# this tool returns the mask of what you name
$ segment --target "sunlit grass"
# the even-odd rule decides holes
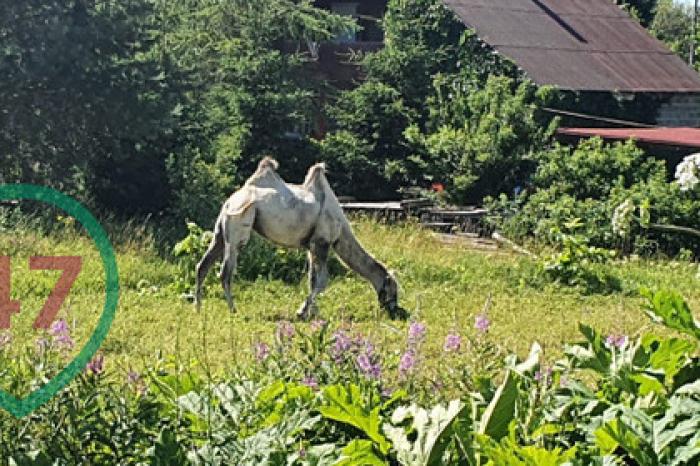
[[[577,339],[579,321],[609,333],[639,334],[650,326],[635,292],[640,286],[675,289],[684,295],[693,309],[700,312],[700,289],[696,264],[646,261],[625,261],[609,266],[623,282],[623,292],[606,295],[587,295],[550,285],[537,289],[526,279],[536,267],[532,260],[503,251],[482,251],[441,244],[429,233],[412,226],[388,226],[363,220],[355,223],[355,232],[369,251],[394,271],[401,285],[401,303],[416,320],[424,321],[429,326],[422,361],[429,368],[445,363],[442,350],[445,335],[452,331],[474,335],[474,316],[485,311],[492,323],[487,338],[504,348],[524,355],[533,341],[541,342],[548,360],[559,356],[563,343]],[[234,285],[238,313],[229,313],[218,285],[210,287],[201,313],[168,287],[178,271],[173,261],[159,255],[151,237],[125,234],[116,246],[122,291],[116,318],[102,349],[112,369],[142,368],[170,355],[185,363],[192,360],[214,372],[251,363],[254,342],[272,340],[277,320],[294,320],[294,312],[307,294],[305,277],[296,284],[265,280],[238,282]],[[25,231],[0,233],[0,254],[13,256],[13,298],[23,300],[22,315],[13,317],[13,337],[30,345],[38,335],[30,328],[34,310],[53,286],[56,274],[30,271],[24,262],[31,255],[83,255],[84,268],[61,314],[77,326],[74,334],[79,345],[84,344],[104,303],[103,274],[98,254],[89,241],[77,235],[53,234],[50,238]],[[371,286],[355,275],[336,276],[320,300],[321,317],[330,321],[332,327],[343,322],[373,339],[383,353],[397,355],[404,349],[407,322],[391,321],[379,308]],[[309,331],[307,323],[297,325],[301,332]]]

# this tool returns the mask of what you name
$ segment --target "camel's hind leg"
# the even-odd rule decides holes
[[[224,239],[219,221],[218,220],[215,229],[214,235],[205,254],[197,265],[196,270],[195,303],[197,310],[201,309],[202,291],[202,287],[207,274],[214,262],[221,257],[224,247]]]
[[[229,243],[224,244],[224,256],[221,268],[220,277],[228,307],[232,312],[235,311],[235,306],[231,290],[231,282],[237,266],[237,257],[238,251],[236,246]]]
[[[236,310],[231,289],[231,282],[237,267],[237,260],[240,249],[248,242],[251,232],[254,219],[254,209],[250,208],[246,208],[243,212],[238,214],[229,216],[225,221],[223,255],[223,259],[220,276],[228,307],[232,312]]]
[[[297,312],[297,316],[302,319],[307,319],[317,313],[316,298],[327,286],[329,281],[329,274],[327,264],[330,247],[329,243],[324,240],[315,240],[311,242],[308,254],[309,260],[309,274],[310,294]]]

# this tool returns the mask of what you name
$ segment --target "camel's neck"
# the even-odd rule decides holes
[[[365,250],[353,235],[349,225],[345,224],[342,233],[334,247],[337,254],[347,266],[370,282],[378,293],[381,289],[388,274],[386,268],[369,254]]]

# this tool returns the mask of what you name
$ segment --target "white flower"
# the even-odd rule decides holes
[[[700,153],[697,153],[686,156],[682,162],[677,166],[676,170],[675,177],[682,191],[688,191],[693,189],[696,185],[700,184]]]
[[[630,226],[635,206],[631,199],[627,199],[615,209],[612,219],[612,228],[614,233],[624,238],[629,234]]]

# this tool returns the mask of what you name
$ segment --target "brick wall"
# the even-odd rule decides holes
[[[674,96],[667,102],[660,106],[656,118],[657,125],[672,127],[700,127],[700,94],[679,94]]]

